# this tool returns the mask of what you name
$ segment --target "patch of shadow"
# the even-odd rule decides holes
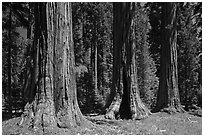
[[[12,114],[11,116],[8,112],[4,112],[3,110],[2,115],[2,122],[13,118],[20,117],[22,114],[22,112],[18,112],[12,113]]]

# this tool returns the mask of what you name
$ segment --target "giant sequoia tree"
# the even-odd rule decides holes
[[[110,119],[114,119],[120,116],[121,118],[140,119],[146,117],[150,114],[149,110],[145,107],[140,98],[138,84],[137,76],[136,57],[136,53],[135,30],[135,21],[134,17],[135,3],[113,3],[113,38],[114,42],[113,49],[113,69],[112,86],[110,98],[107,104],[109,107],[106,113],[105,117]]]
[[[161,55],[160,60],[161,64],[159,89],[157,98],[157,102],[156,111],[161,109],[165,110],[169,112],[177,112],[177,111],[181,112],[182,108],[180,104],[180,100],[178,86],[178,82],[177,53],[177,37],[176,22],[177,24],[176,11],[177,7],[176,3],[162,3],[162,18],[161,27],[162,31],[161,36],[162,43],[161,48]]]
[[[61,127],[68,128],[75,127],[82,124],[86,121],[83,117],[77,103],[76,87],[74,67],[74,61],[75,63],[73,42],[72,33],[72,26],[71,3],[34,3],[34,18],[35,22],[34,33],[33,53],[32,58],[33,67],[31,72],[31,76],[27,79],[28,81],[24,91],[26,92],[28,98],[27,99],[26,111],[24,113],[24,117],[20,123],[21,124],[31,122],[34,129],[40,129],[44,130],[57,127]]]

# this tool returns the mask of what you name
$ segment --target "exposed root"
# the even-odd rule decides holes
[[[110,111],[106,113],[104,117],[107,119],[115,120],[115,115],[113,111]]]
[[[134,120],[138,120],[143,119],[149,117],[149,115],[153,114],[149,111],[150,110],[143,108],[141,108],[136,111],[138,112],[134,112],[132,115],[132,118],[130,119]],[[120,114],[115,114],[114,111],[110,111],[106,113],[104,117],[107,119],[114,120],[118,118],[116,117]]]
[[[30,120],[34,117],[33,110],[33,104],[27,103],[24,108],[24,111],[22,115],[21,114],[21,119],[17,124],[17,125],[22,126],[28,122],[27,120],[30,119]]]
[[[161,109],[161,112],[165,112],[169,114],[182,113],[184,113],[186,111],[182,108],[168,107],[169,108],[165,108]]]
[[[148,116],[152,114],[148,109],[141,107],[143,108],[139,108],[137,112],[132,114],[132,120],[137,120],[144,119],[148,117],[150,117]]]

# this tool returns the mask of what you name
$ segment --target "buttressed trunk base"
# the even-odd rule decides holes
[[[134,31],[136,26],[134,22],[136,21],[134,17],[135,3],[113,3],[113,35],[114,39],[113,50],[113,73],[111,94],[112,102],[109,107],[106,113],[105,118],[111,119],[120,118],[133,119],[133,120],[137,119],[141,119],[146,117],[151,114],[149,110],[145,107],[140,98],[138,84],[137,76],[136,55],[136,44],[135,35]]]
[[[161,55],[160,59],[161,65],[161,70],[159,88],[157,98],[157,102],[156,107],[154,111],[164,111],[170,113],[180,112],[184,112],[184,110],[181,105],[180,103],[180,99],[178,85],[178,78],[177,57],[177,41],[176,18],[176,10],[177,8],[176,3],[168,2],[170,3],[166,2],[162,4],[162,22],[161,26],[162,32],[161,39],[162,37]]]
[[[30,86],[25,86],[27,87],[24,91],[28,92],[33,96],[29,96],[29,101],[25,107],[25,111],[23,115],[20,124],[26,123],[23,125],[29,124],[34,130],[39,131],[48,132],[57,127],[64,128],[74,128],[77,126],[87,125],[87,120],[83,116],[79,108],[77,100],[75,74],[74,70],[75,64],[74,51],[72,33],[72,24],[71,7],[71,3],[35,3],[34,8],[35,26],[33,52],[34,53],[33,60],[33,69],[29,80]],[[24,116],[26,118],[24,121]]]

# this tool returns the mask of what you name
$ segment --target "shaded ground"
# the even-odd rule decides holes
[[[143,120],[138,120],[134,121],[130,120],[110,120],[104,119],[104,116],[102,115],[95,116],[93,115],[86,116],[87,120],[88,119],[97,125],[95,128],[89,128],[89,127],[74,129],[55,129],[55,131],[44,133],[45,134],[56,134],[60,135],[71,134],[89,134],[94,135],[92,134],[107,135],[118,135],[116,134],[130,135],[134,134],[135,135],[163,135],[161,134],[168,135],[201,135],[202,133],[202,117],[186,113],[169,115],[170,114],[158,112],[160,113],[155,113],[151,115],[150,116],[150,117]],[[2,133],[3,135],[20,134],[44,134],[35,132],[30,128],[26,129],[19,126],[16,124],[20,121],[20,117],[16,117],[2,122]]]

